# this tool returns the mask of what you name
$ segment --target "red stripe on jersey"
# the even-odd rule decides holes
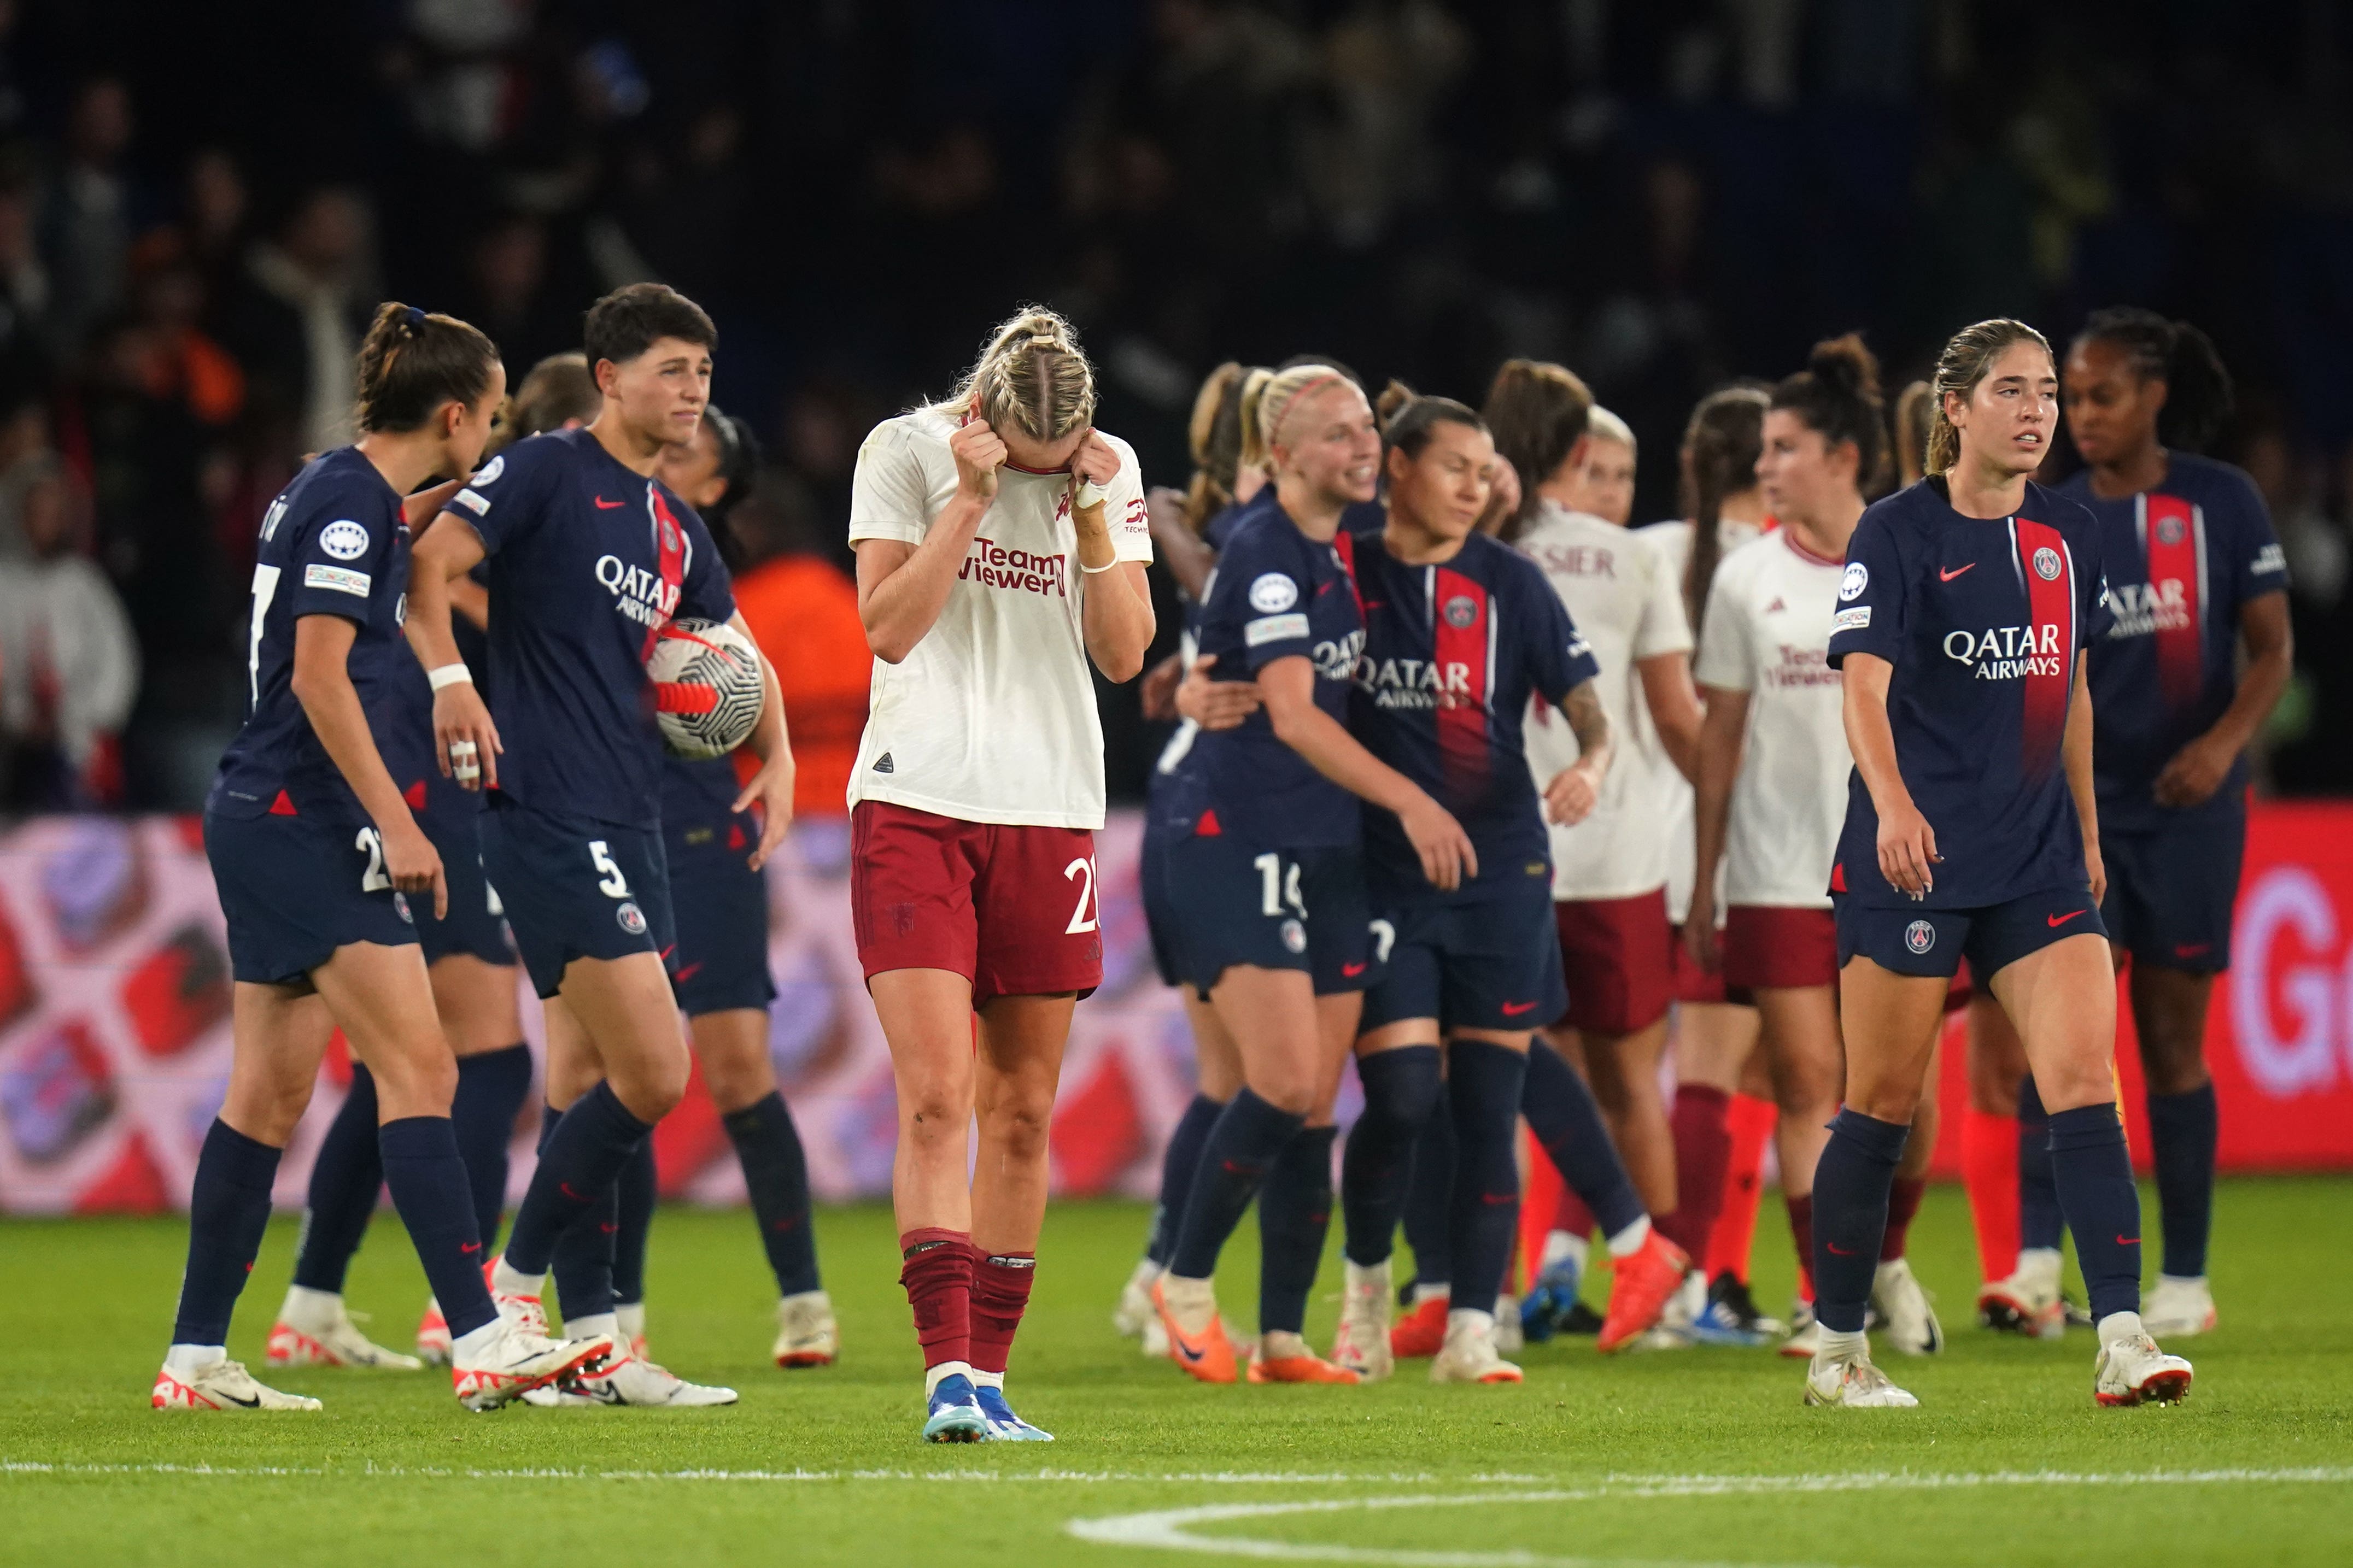
[[[1488,728],[1490,618],[1493,609],[1482,584],[1441,565],[1433,570],[1430,610],[1437,685],[1436,727],[1441,775],[1451,803],[1469,802],[1484,792],[1493,753]]]
[[[2183,498],[2149,492],[2145,498],[2147,578],[2157,605],[2154,640],[2160,693],[2167,707],[2177,711],[2195,703],[2204,689],[2205,656],[2200,602],[2203,587],[2194,508]]]
[[[659,609],[666,621],[674,611],[686,564],[686,540],[682,528],[666,504],[659,489],[649,483],[648,489],[653,517],[658,573],[663,588]],[[660,633],[659,626],[649,629],[641,654],[641,662],[651,658]]]
[[[2026,589],[2032,647],[2022,681],[2021,767],[2028,780],[2040,780],[2057,768],[2073,684],[2074,645],[2073,571],[2062,534],[2054,527],[2020,516],[2014,521],[2019,565]]]
[[[1334,536],[1333,546],[1335,554],[1341,564],[1358,614],[1360,624],[1365,618],[1365,606],[1356,571],[1355,536],[1344,530]]]

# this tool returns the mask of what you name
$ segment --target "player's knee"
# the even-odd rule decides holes
[[[1304,1073],[1282,1072],[1265,1076],[1250,1081],[1248,1086],[1258,1098],[1285,1113],[1306,1118],[1315,1110],[1315,1086],[1311,1077]]]
[[[901,1114],[903,1134],[920,1145],[933,1145],[950,1140],[962,1141],[974,1110],[968,1098],[953,1092],[944,1087],[909,1092],[902,1087]]]
[[[1045,1158],[1051,1119],[1051,1099],[1021,1096],[993,1106],[984,1119],[984,1126],[990,1143],[1006,1158],[1016,1163],[1029,1163]]]

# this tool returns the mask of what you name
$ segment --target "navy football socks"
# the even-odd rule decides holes
[[[1173,1128],[1165,1151],[1161,1184],[1145,1257],[1152,1262],[1166,1267],[1171,1256],[1208,1137],[1226,1105],[1197,1091]]]
[[[2139,1199],[2130,1165],[2125,1132],[2114,1102],[2103,1102],[2058,1112],[2049,1117],[2050,1155],[2059,1203],[2075,1240],[2078,1262],[2088,1290],[2090,1310],[2095,1323],[2117,1312],[2138,1310],[2142,1258]]]
[[[1457,1155],[1454,1123],[1451,1111],[1429,1115],[1415,1143],[1402,1217],[1402,1229],[1415,1261],[1415,1289],[1447,1286],[1452,1263],[1451,1214]]]
[[[1219,1116],[1205,1143],[1201,1162],[1169,1267],[1172,1274],[1184,1279],[1211,1278],[1219,1253],[1282,1152],[1304,1124],[1304,1117],[1278,1109],[1244,1088]]]
[[[1303,1128],[1283,1149],[1267,1175],[1259,1197],[1261,1249],[1261,1332],[1303,1332],[1305,1307],[1318,1274],[1327,1236],[1333,1201],[1332,1154],[1337,1127]]]
[[[477,1230],[469,1176],[448,1117],[412,1117],[383,1124],[379,1132],[384,1180],[410,1237],[453,1340],[491,1321],[497,1314],[481,1272],[483,1244]]]
[[[2148,1095],[2147,1101],[2163,1234],[2163,1274],[2187,1279],[2206,1274],[2218,1136],[2218,1117],[2215,1092],[2211,1082],[2179,1095]]]
[[[1617,1237],[1645,1215],[1643,1205],[1607,1131],[1588,1087],[1568,1064],[1539,1038],[1530,1042],[1521,1111],[1567,1186],[1585,1203],[1605,1237]]]
[[[191,1195],[189,1250],[173,1334],[174,1344],[224,1345],[236,1302],[254,1263],[269,1216],[272,1187],[281,1151],[244,1136],[216,1118],[202,1146]]]
[[[810,1194],[805,1155],[791,1113],[780,1093],[773,1090],[764,1098],[722,1118],[744,1174],[754,1216],[781,1296],[793,1296],[820,1288],[810,1208]]]
[[[297,1287],[334,1294],[343,1292],[350,1259],[360,1247],[374,1213],[384,1179],[378,1131],[378,1101],[371,1072],[354,1062],[349,1091],[319,1147],[311,1175],[291,1283]]]
[[[2063,1220],[2054,1182],[2049,1142],[2049,1119],[2031,1074],[2021,1082],[2019,1115],[2019,1177],[2021,1216],[2021,1247],[2057,1250],[2063,1246]]]
[[[650,1225],[658,1195],[658,1173],[652,1138],[647,1137],[625,1164],[616,1184],[616,1216],[617,1223],[612,1272],[612,1295],[617,1305],[631,1306],[642,1303]]]
[[[650,1132],[650,1126],[629,1112],[606,1081],[601,1080],[565,1112],[548,1138],[526,1195],[515,1217],[504,1255],[508,1268],[528,1277],[546,1273],[561,1236],[586,1213],[609,1200],[623,1164]]]
[[[1514,1139],[1523,1097],[1527,1058],[1525,1053],[1482,1041],[1456,1039],[1449,1045],[1447,1090],[1457,1150],[1452,1195],[1451,1309],[1493,1312],[1516,1235],[1520,1189]]]
[[[1343,1156],[1341,1194],[1345,1218],[1345,1251],[1349,1261],[1366,1268],[1389,1259],[1414,1168],[1415,1143],[1435,1110],[1442,1087],[1440,1051],[1436,1046],[1409,1046],[1358,1058],[1356,1067],[1364,1094],[1364,1110],[1350,1131]]]
[[[1887,1218],[1890,1190],[1909,1135],[1909,1124],[1883,1121],[1843,1106],[1830,1125],[1831,1136],[1818,1162],[1811,1197],[1816,1317],[1825,1329],[1841,1332],[1862,1332]]]
[[[495,1244],[503,1210],[509,1174],[509,1150],[521,1108],[532,1086],[533,1068],[528,1046],[520,1043],[496,1051],[459,1058],[457,1085],[449,1114],[454,1134],[467,1173],[479,1238],[488,1247]]]

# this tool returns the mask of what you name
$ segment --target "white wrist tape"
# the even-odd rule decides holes
[[[1103,503],[1107,492],[1094,485],[1092,481],[1082,477],[1073,498],[1074,507],[1078,509],[1091,509]]]
[[[461,661],[437,668],[428,672],[428,680],[432,689],[437,691],[456,684],[472,684],[470,671]]]

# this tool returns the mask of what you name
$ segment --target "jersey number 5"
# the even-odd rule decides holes
[[[629,897],[630,889],[624,873],[609,854],[608,840],[589,841],[588,845],[595,868],[606,874],[597,884],[599,890],[615,899]]]
[[[1067,880],[1082,879],[1078,900],[1065,934],[1081,934],[1099,930],[1099,911],[1096,902],[1096,869],[1094,861],[1088,858],[1078,858],[1068,864],[1063,874]]]

